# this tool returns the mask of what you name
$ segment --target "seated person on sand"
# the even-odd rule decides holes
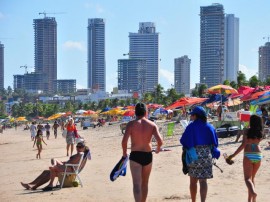
[[[68,163],[75,164],[79,163],[79,162],[83,153],[85,159],[89,151],[89,148],[85,146],[84,142],[79,142],[76,147],[77,149],[77,154],[71,156],[69,160],[65,162],[63,162],[53,159],[51,161],[52,165],[53,166],[49,167],[49,170],[45,170],[33,181],[29,183],[25,183],[21,182],[21,184],[24,188],[28,189],[35,190],[40,186],[50,181],[50,183],[42,190],[47,191],[51,191],[53,188],[53,183],[56,176],[57,178],[59,174],[65,171],[65,164]],[[82,165],[81,166],[81,170],[85,165],[86,161],[83,161]]]

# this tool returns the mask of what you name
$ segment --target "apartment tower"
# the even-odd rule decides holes
[[[266,79],[270,79],[270,42],[266,42],[264,46],[259,47],[259,80],[264,81],[266,81]]]
[[[35,52],[34,56],[35,64],[35,73],[38,75],[43,75],[42,81],[38,77],[38,82],[40,83],[40,87],[44,92],[51,93],[53,92],[53,83],[57,78],[57,23],[54,17],[48,17],[47,18],[45,14],[43,19],[35,19],[33,24],[34,28],[34,40],[35,40],[34,44]]]
[[[184,56],[177,58],[174,59],[174,86],[177,93],[190,94],[190,69],[191,59],[187,58],[189,57],[185,55],[186,56]]]
[[[137,92],[144,93],[145,89],[144,90],[145,82],[146,64],[146,60],[136,59],[122,59],[118,60],[118,89],[121,90],[127,90],[127,92]]]
[[[219,4],[213,4],[210,6],[202,6],[200,9],[200,83],[205,83],[210,87],[222,83],[224,79],[224,36],[225,22],[223,5]]]
[[[95,92],[100,91],[106,91],[106,72],[105,51],[105,20],[100,18],[94,18],[92,19],[88,19],[88,28],[87,26],[88,32],[88,76],[88,88]]]
[[[153,92],[158,83],[159,71],[159,33],[156,32],[156,28],[155,23],[151,22],[140,22],[139,24],[139,28],[138,33],[129,33],[129,59],[139,59],[146,60],[146,64],[145,87],[145,91],[149,92]]]
[[[233,81],[237,82],[237,74],[239,70],[239,18],[237,18],[232,14],[227,14],[225,18],[225,38],[224,51],[225,55],[224,64],[224,79],[226,80]]]
[[[0,90],[3,89],[4,89],[4,46],[0,41]]]

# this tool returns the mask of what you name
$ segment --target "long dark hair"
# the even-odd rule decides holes
[[[263,136],[263,126],[261,117],[260,117],[256,115],[252,115],[250,118],[250,127],[247,132],[247,138],[250,139],[261,139]]]

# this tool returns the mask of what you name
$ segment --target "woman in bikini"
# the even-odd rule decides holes
[[[43,134],[41,130],[39,129],[37,132],[37,136],[36,134],[33,146],[34,147],[36,143],[36,145],[38,150],[38,154],[36,154],[36,158],[38,159],[39,158],[40,160],[41,156],[40,156],[42,149],[42,142],[46,145],[47,145],[43,139]]]
[[[250,128],[247,130],[245,132],[242,143],[234,153],[228,157],[230,161],[233,158],[244,149],[243,167],[245,182],[248,189],[248,202],[255,202],[256,200],[257,194],[255,191],[255,176],[261,164],[262,154],[259,144],[262,139],[263,135],[263,128],[262,121],[261,117],[260,117],[256,115],[252,115],[250,118]]]

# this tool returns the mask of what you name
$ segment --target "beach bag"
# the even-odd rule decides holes
[[[65,128],[62,133],[62,137],[65,138],[66,138],[67,134],[67,130]]]
[[[183,147],[182,150],[182,171],[185,175],[189,172],[188,167],[186,161],[186,148]]]
[[[76,127],[74,130],[74,134],[75,138],[79,138],[80,137],[78,133]]]
[[[217,147],[213,146],[211,150],[212,156],[212,158],[219,159],[220,155],[220,151]]]
[[[196,149],[193,147],[192,147],[186,150],[186,161],[187,165],[193,164],[198,160],[198,156],[196,152]]]
[[[76,179],[76,175],[74,174],[69,174],[71,175],[66,175],[65,180],[63,184],[63,187],[78,187],[75,185],[79,183],[77,181]],[[60,173],[58,177],[60,185],[61,185],[63,178],[63,173]]]

